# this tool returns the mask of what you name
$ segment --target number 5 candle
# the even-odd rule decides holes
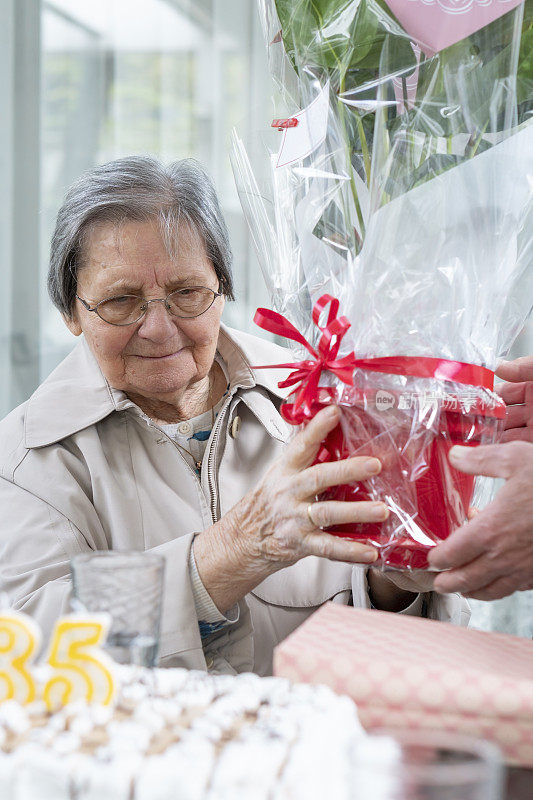
[[[47,663],[51,669],[51,676],[43,687],[43,699],[47,706],[51,710],[79,699],[92,703],[107,705],[112,702],[116,689],[113,672],[114,662],[99,648],[105,641],[111,622],[111,617],[107,614],[72,614],[58,620],[50,641]]]

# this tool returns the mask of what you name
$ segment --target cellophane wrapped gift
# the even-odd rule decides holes
[[[533,643],[525,639],[504,634],[489,633],[442,624],[436,621],[327,603],[275,649],[274,673],[299,683],[326,684],[339,694],[346,694],[356,702],[361,723],[366,729],[379,728],[422,730],[442,730],[476,736],[493,741],[499,746],[509,764],[533,767]]]
[[[506,408],[493,389],[494,369],[521,329],[532,305],[533,145],[530,39],[533,19],[533,2],[452,0],[258,0],[273,74],[278,83],[279,112],[272,125],[242,138],[234,132],[232,159],[240,197],[275,310],[259,310],[257,320],[262,327],[288,338],[294,349],[294,365],[286,383],[294,392],[281,412],[293,424],[306,424],[325,403],[339,404],[341,424],[325,441],[318,457],[321,461],[356,455],[376,455],[383,463],[381,474],[363,483],[333,487],[323,496],[330,499],[385,501],[391,513],[386,523],[341,525],[330,532],[376,545],[385,568],[414,569],[427,567],[427,551],[465,521],[473,497],[474,479],[452,468],[447,453],[456,444],[474,446],[498,441]]]

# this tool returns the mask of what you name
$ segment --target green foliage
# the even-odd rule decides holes
[[[467,38],[452,45],[432,58],[422,57],[419,69],[416,101],[411,109],[399,115],[391,80],[379,81],[385,76],[396,75],[405,78],[417,67],[409,35],[402,28],[384,0],[274,0],[281,25],[282,40],[287,54],[304,85],[310,73],[329,81],[333,93],[340,95],[337,111],[348,167],[352,169],[350,187],[360,231],[365,234],[354,176],[356,172],[369,186],[371,182],[373,140],[375,135],[375,113],[342,100],[376,100],[376,86],[380,85],[380,99],[389,100],[389,105],[381,108],[378,135],[383,144],[381,158],[386,158],[381,202],[386,202],[490,147],[483,134],[499,132],[509,125],[509,77],[512,73],[516,43],[516,11],[509,12]],[[533,109],[533,0],[526,0],[517,78],[519,121],[527,119]],[[454,154],[459,134],[465,150],[460,155]],[[316,230],[331,232],[322,220]],[[444,141],[447,153],[441,153]]]
[[[276,7],[281,24],[284,44],[288,55],[297,71],[304,64],[317,69],[326,71],[335,89],[356,87],[373,78],[379,69],[383,45],[387,38],[397,67],[413,62],[413,53],[408,39],[397,23],[383,0],[276,0]],[[348,74],[350,79],[345,87],[345,79]]]
[[[396,73],[407,74],[415,67],[415,59],[409,37],[399,24],[384,0],[275,0],[286,51],[298,74],[305,67],[329,79],[334,92],[344,94],[357,91],[360,98],[366,99],[365,87],[384,75]],[[419,112],[413,121],[416,128],[429,135],[448,137],[463,132],[476,135],[485,130],[489,121],[494,122],[494,95],[498,90],[498,83],[506,80],[512,63],[515,12],[509,12],[469,37],[447,48],[434,59],[421,59],[416,106]],[[533,0],[526,0],[518,70],[518,105],[530,109],[533,91]],[[352,110],[348,113],[340,109],[344,131],[349,138],[352,155],[369,149],[368,138],[372,136],[373,115]],[[439,113],[441,109],[455,105],[463,107],[468,96],[468,107],[463,114],[449,118]],[[368,99],[373,99],[375,88],[368,92]],[[390,97],[392,89],[389,82],[386,89]],[[391,127],[395,123],[391,114]]]
[[[533,109],[533,0],[525,0],[524,17],[517,75],[517,89],[519,116],[519,122],[527,119]]]

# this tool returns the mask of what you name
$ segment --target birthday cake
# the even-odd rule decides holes
[[[119,667],[119,691],[112,707],[74,702],[51,714],[40,701],[24,706],[10,700],[0,705],[0,799],[5,800],[168,800],[233,800],[238,797],[248,800],[294,800],[332,797],[349,800],[352,783],[351,767],[354,748],[364,735],[352,700],[336,695],[326,687],[291,683],[280,678],[262,678],[249,674],[237,676],[210,676],[200,672],[177,669],[147,670],[135,667]]]

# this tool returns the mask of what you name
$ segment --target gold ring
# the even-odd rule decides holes
[[[318,527],[313,519],[311,511],[312,509],[313,504],[312,503],[307,505],[307,515],[309,520],[313,527],[314,528]]]

